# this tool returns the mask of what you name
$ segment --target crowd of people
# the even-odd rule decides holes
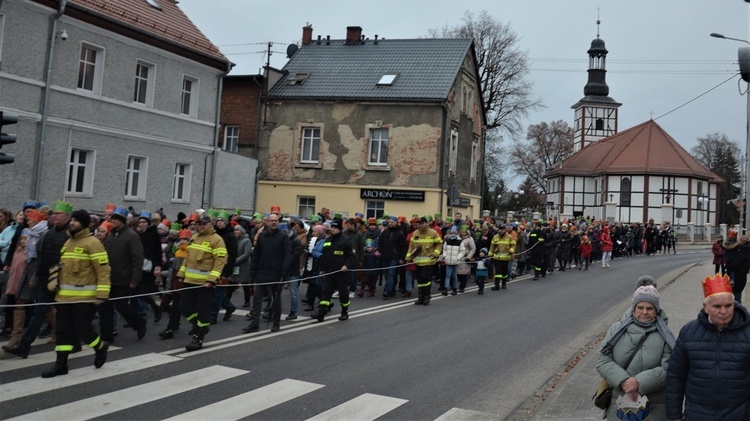
[[[365,218],[360,212],[348,219],[325,208],[308,218],[282,214],[277,206],[267,213],[244,216],[237,210],[199,210],[188,215],[178,213],[171,222],[162,210],[138,212],[111,204],[100,214],[80,210],[77,221],[72,216],[72,205],[58,200],[53,206],[28,200],[16,214],[0,208],[0,279],[3,283],[3,326],[0,337],[9,339],[3,350],[26,359],[37,336],[46,337],[59,348],[60,331],[53,302],[59,301],[60,290],[48,290],[50,271],[61,263],[60,248],[71,239],[71,219],[101,244],[107,255],[108,281],[107,296],[92,309],[91,318],[98,318],[101,344],[112,344],[121,327],[134,329],[139,340],[147,336],[149,308],[156,324],[168,314],[167,327],[158,333],[160,339],[173,339],[183,319],[191,323],[189,351],[200,349],[211,325],[216,323],[223,308],[223,320],[229,320],[238,307],[231,301],[235,292],[241,289],[250,324],[242,330],[249,333],[260,330],[260,317],[271,322],[271,331],[279,331],[282,313],[281,290],[288,289],[291,297],[286,321],[297,319],[302,311],[322,322],[337,298],[341,307],[339,320],[347,320],[351,300],[356,297],[416,298],[415,305],[429,305],[434,283],[443,295],[464,293],[472,277],[482,295],[486,283],[495,291],[507,288],[508,280],[532,272],[535,280],[569,269],[588,270],[595,262],[607,269],[613,257],[674,252],[675,240],[670,225],[609,223],[590,219],[566,221],[507,221],[499,218],[467,219],[459,213],[443,219],[441,214]],[[65,351],[77,352],[91,332],[66,336]],[[308,285],[301,298],[300,285]]]

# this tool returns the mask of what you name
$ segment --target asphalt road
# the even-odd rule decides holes
[[[611,322],[600,317],[619,306],[632,294],[638,276],[648,274],[655,278],[677,267],[711,258],[710,248],[685,250],[675,254],[616,259],[608,270],[595,264],[589,271],[568,270],[535,282],[525,276],[509,284],[507,290],[487,291],[480,297],[474,287],[457,296],[435,295],[429,306],[414,306],[411,299],[354,298],[349,322],[338,322],[338,306],[321,325],[303,317],[294,322],[282,322],[282,330],[272,335],[267,329],[250,336],[239,331],[247,324],[242,314],[212,327],[203,351],[187,354],[183,347],[187,342],[185,329],[172,340],[158,341],[156,334],[167,322],[152,325],[145,340],[137,342],[134,332],[122,328],[106,366],[94,371],[90,354],[70,359],[71,374],[46,381],[37,377],[54,358],[50,345],[36,345],[28,361],[8,356],[0,361],[0,412],[2,418],[47,419],[52,415],[60,419],[162,419],[180,415],[185,419],[361,419],[426,420],[505,419],[566,365],[581,347],[593,341]],[[282,304],[288,310],[288,294]]]

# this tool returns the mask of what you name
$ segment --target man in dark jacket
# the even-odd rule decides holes
[[[104,245],[109,257],[111,290],[110,299],[99,306],[100,318],[100,328],[102,339],[111,344],[114,340],[114,308],[124,318],[128,325],[137,331],[138,339],[142,339],[146,333],[146,319],[137,313],[134,307],[129,304],[129,300],[119,298],[135,295],[141,280],[144,255],[141,240],[133,230],[127,226],[127,210],[118,206],[113,212],[111,219],[113,229],[105,240]]]
[[[38,294],[36,303],[26,331],[18,345],[12,348],[4,348],[6,352],[25,358],[28,357],[31,345],[36,339],[49,313],[52,322],[55,314],[51,305],[42,305],[53,303],[55,295],[46,288],[49,281],[49,270],[60,262],[61,255],[60,251],[65,243],[70,237],[68,233],[70,216],[72,209],[72,204],[58,200],[53,206],[49,219],[49,229],[41,241],[42,245],[39,255],[39,265],[35,276],[31,282],[38,287]],[[76,347],[80,351],[80,344]]]
[[[703,282],[705,301],[697,319],[686,324],[681,330],[668,364],[666,410],[668,420],[710,420],[737,421],[750,419],[750,323],[750,315],[745,307],[735,301],[728,276],[717,275],[707,278]]]
[[[282,279],[288,275],[292,256],[290,239],[287,232],[279,229],[279,215],[273,212],[268,218],[266,226],[259,234],[252,254],[251,273],[251,278],[255,284],[253,299],[252,317],[250,325],[242,330],[246,333],[257,332],[259,328],[259,321],[262,308],[262,299],[267,294],[271,296],[272,304],[270,317],[272,324],[271,332],[280,331],[281,299]]]
[[[139,216],[137,222],[136,231],[139,235],[143,246],[144,260],[145,265],[142,269],[142,280],[137,290],[138,294],[153,294],[159,292],[154,279],[161,274],[162,258],[162,253],[160,237],[157,231],[157,227],[151,223],[160,217],[153,217],[149,211],[142,211]],[[154,321],[157,322],[161,319],[162,314],[162,310],[155,302],[153,295],[147,295],[138,299],[139,307],[139,311],[142,315],[146,316],[146,304],[151,307],[154,313]]]
[[[237,239],[234,233],[234,227],[229,223],[230,219],[230,214],[226,211],[220,211],[217,217],[215,225],[216,233],[221,236],[225,243],[227,250],[227,262],[222,272],[219,282],[220,285],[224,285],[226,287],[214,288],[214,300],[212,305],[211,324],[216,324],[219,312],[222,307],[226,310],[222,320],[228,321],[236,309],[227,296],[227,287],[229,280],[233,274],[238,252]]]
[[[348,309],[350,302],[347,286],[348,269],[356,264],[356,257],[350,240],[347,236],[342,235],[343,223],[342,219],[334,219],[331,223],[331,235],[325,242],[320,263],[321,274],[325,274],[322,289],[322,294],[317,311],[310,315],[320,322],[324,321],[325,314],[333,307],[331,300],[334,290],[339,291],[339,300],[342,308],[339,320],[344,321],[348,319]]]
[[[386,283],[383,294],[383,298],[393,297],[396,293],[395,279],[398,266],[404,264],[407,249],[406,238],[403,231],[399,225],[396,217],[390,217],[388,223],[388,228],[381,232],[377,247],[377,251],[379,254],[382,265],[385,269],[386,273]],[[405,292],[404,297],[411,297],[411,291],[407,295]]]

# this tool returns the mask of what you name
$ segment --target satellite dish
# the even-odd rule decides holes
[[[290,44],[287,48],[287,58],[290,58],[298,51],[299,47],[295,44]]]

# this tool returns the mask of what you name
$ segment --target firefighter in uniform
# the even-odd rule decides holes
[[[494,291],[500,290],[500,283],[502,283],[502,289],[506,289],[506,285],[509,275],[509,263],[514,257],[516,242],[511,235],[507,233],[505,224],[501,223],[498,226],[498,232],[493,238],[491,242],[488,255],[492,260],[494,268],[494,285],[491,289]]]
[[[83,209],[72,212],[69,227],[70,238],[64,244],[61,251],[60,267],[55,266],[51,270],[49,290],[56,291],[55,301],[62,304],[56,305],[57,334],[56,348],[57,359],[53,367],[42,373],[42,378],[48,378],[68,374],[68,356],[79,338],[95,350],[94,366],[99,369],[106,361],[109,344],[101,339],[92,324],[97,307],[108,299],[110,290],[110,267],[107,253],[102,243],[92,235],[88,228],[90,221],[89,213]]]
[[[529,236],[526,252],[529,253],[528,260],[529,258],[529,264],[534,268],[534,275],[533,280],[535,281],[539,279],[540,275],[544,278],[546,275],[546,265],[543,264],[544,256],[544,246],[545,236],[540,223],[536,222]]]
[[[436,262],[442,251],[443,241],[439,234],[433,229],[429,227],[429,223],[427,218],[423,216],[419,219],[418,228],[412,234],[405,260],[409,262],[413,261],[415,265],[414,278],[417,282],[418,290],[418,298],[415,303],[417,305],[421,304],[428,305],[431,299],[431,285],[434,274]]]
[[[193,325],[191,342],[186,346],[186,351],[194,351],[202,348],[203,339],[209,330],[211,309],[213,301],[213,289],[217,282],[227,261],[227,252],[224,241],[214,230],[211,219],[208,215],[204,214],[198,220],[196,224],[196,231],[191,238],[184,261],[176,276],[178,281],[182,283],[184,290],[180,292],[181,296],[180,310],[185,318]]]
[[[320,322],[324,321],[325,315],[333,307],[331,300],[334,290],[339,291],[339,301],[342,307],[339,320],[344,321],[348,319],[348,309],[350,304],[348,284],[348,268],[356,266],[356,257],[351,240],[347,236],[342,235],[343,221],[337,218],[333,220],[330,226],[331,230],[331,236],[325,240],[322,256],[320,262],[321,274],[325,275],[322,288],[322,294],[317,311],[310,316]]]

